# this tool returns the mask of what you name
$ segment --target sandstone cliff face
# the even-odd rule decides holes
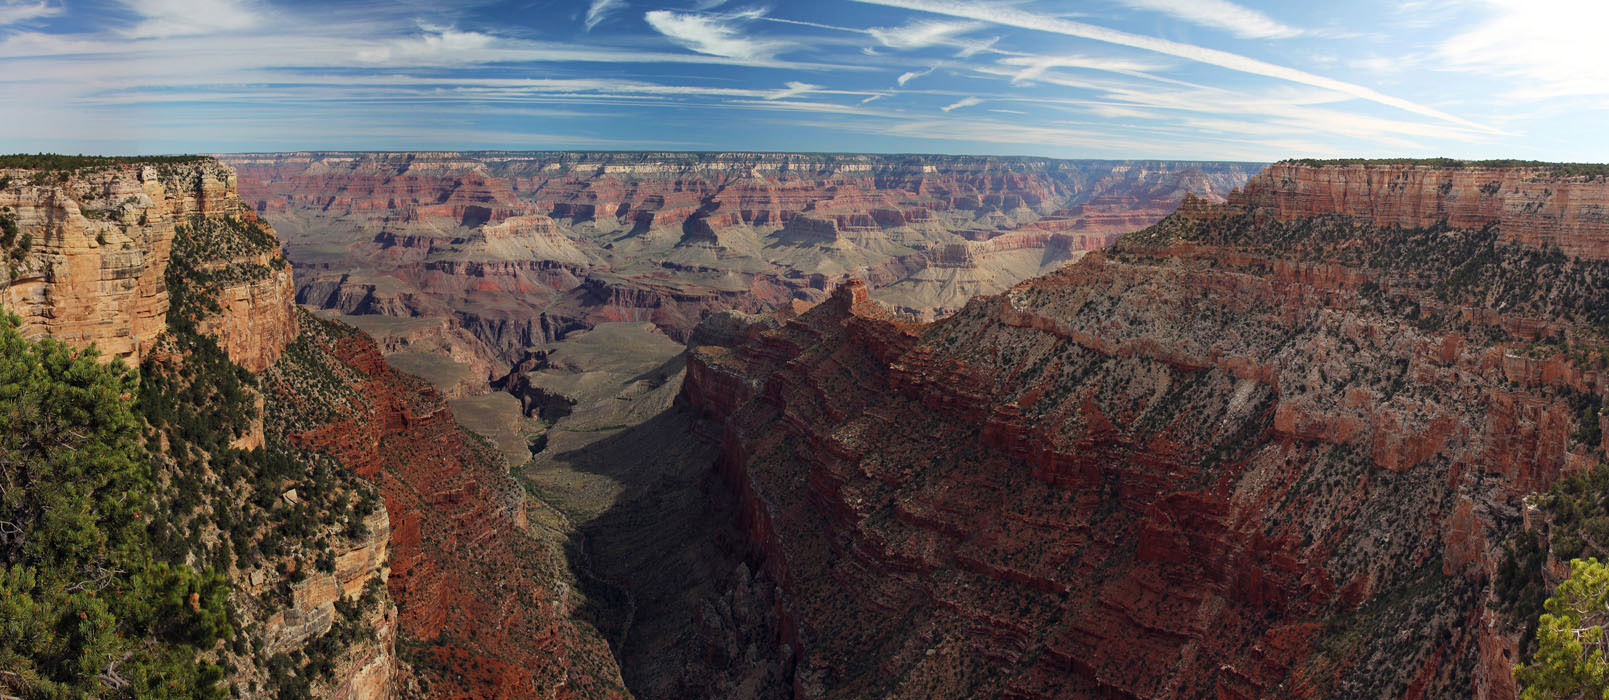
[[[0,168],[8,186],[0,190],[0,214],[14,218],[20,238],[31,240],[31,248],[14,266],[0,297],[6,309],[22,316],[24,333],[99,347],[107,357],[121,357],[137,365],[165,329],[168,297],[164,281],[176,227],[191,217],[256,217],[242,206],[235,189],[235,173],[215,162],[190,164],[124,165],[62,175],[52,172]],[[257,372],[266,367],[295,332],[286,289],[290,285],[289,266],[279,259],[272,280],[232,287],[227,297],[228,312],[211,321],[236,361]]]
[[[1519,215],[1442,224],[1415,197],[1392,199],[1389,182],[1462,181],[1460,174],[1365,168],[1366,196],[1325,189],[1356,171],[1279,165],[1258,177],[1226,206],[1188,200],[1177,215],[1050,275],[974,301],[949,319],[921,326],[891,319],[857,282],[840,287],[829,301],[779,328],[694,350],[681,400],[725,422],[719,467],[738,490],[742,525],[762,554],[760,567],[782,587],[783,638],[800,653],[794,692],[800,697],[1259,698],[1382,697],[1513,698],[1519,638],[1492,583],[1507,542],[1526,527],[1524,497],[1601,458],[1602,361],[1574,349],[1601,336],[1605,265],[1530,245],[1542,237]]]
[[[347,513],[314,509],[315,503],[357,497],[351,483],[312,475],[328,465],[296,464],[307,471],[257,478],[241,462],[283,443],[282,392],[264,393],[242,369],[272,381],[285,348],[299,333],[289,265],[279,253],[274,233],[238,200],[233,172],[213,161],[135,163],[60,170],[0,169],[0,216],[9,242],[10,282],[0,290],[0,309],[21,315],[25,333],[101,349],[102,356],[145,365],[142,381],[161,385],[151,391],[169,410],[149,415],[153,437],[151,460],[177,505],[163,519],[189,533],[189,542],[212,541],[216,547],[193,547],[164,536],[168,552],[189,551],[179,560],[227,573],[234,587],[231,602],[240,642],[212,652],[234,669],[229,681],[235,694],[247,698],[275,696],[275,677],[264,661],[279,655],[307,652],[326,656],[332,671],[312,687],[333,697],[372,700],[396,697],[396,609],[385,592],[390,524],[383,506],[357,518],[355,531],[347,530]],[[179,415],[192,410],[241,411],[245,428],[237,435],[196,433],[196,418]],[[209,406],[176,386],[231,381],[239,394]],[[185,325],[223,350],[220,367],[189,350],[176,329]],[[344,628],[355,641],[329,644],[336,626]],[[314,480],[322,494],[289,487],[304,480]],[[362,598],[362,607],[340,607]]]
[[[709,313],[728,309],[753,313],[823,299],[829,288],[850,277],[867,280],[900,312],[927,319],[952,313],[974,294],[993,293],[1107,244],[1116,234],[1153,223],[1189,193],[1219,201],[1252,172],[1245,164],[1222,163],[1056,161],[1041,159],[750,154],[485,152],[388,154],[302,153],[219,156],[238,169],[245,199],[280,230],[298,274],[298,301],[344,313],[441,319],[439,335],[410,341],[416,348],[447,348],[454,357],[501,357],[483,380],[499,375],[529,347],[546,346],[570,333],[613,321],[648,321],[679,342]]]
[[[284,347],[294,339],[298,330],[291,268],[276,249],[271,253],[261,253],[244,258],[230,259],[229,265],[261,266],[265,271],[260,277],[226,282],[218,296],[221,312],[202,320],[200,331],[216,340],[233,361],[251,371],[260,372],[272,365],[278,358]]]

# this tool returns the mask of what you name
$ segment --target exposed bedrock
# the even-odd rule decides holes
[[[1492,584],[1507,541],[1527,527],[1525,496],[1602,459],[1604,365],[1568,343],[1598,343],[1596,308],[1609,300],[1609,269],[1582,244],[1576,257],[1533,246],[1540,239],[1525,217],[1447,221],[1379,206],[1353,215],[1350,200],[1295,195],[1352,170],[1283,164],[1272,168],[1226,206],[1190,200],[1179,213],[1057,272],[974,301],[946,320],[921,326],[890,317],[858,281],[839,286],[827,302],[777,327],[699,335],[680,400],[723,425],[718,470],[737,492],[736,520],[758,554],[757,569],[780,586],[778,637],[798,652],[792,687],[802,697],[1236,698],[1402,697],[1511,698],[1521,630],[1510,626]],[[1457,181],[1461,174],[1372,166],[1371,179]],[[1532,173],[1538,190],[1588,187],[1582,179]],[[1536,227],[1558,230],[1548,215]]]
[[[526,347],[543,347],[570,332],[614,321],[650,321],[673,339],[683,340],[705,315],[727,309],[756,312],[822,300],[828,288],[853,277],[884,287],[917,276],[889,300],[903,312],[928,319],[955,311],[965,297],[999,290],[1108,243],[1112,234],[1159,220],[1189,192],[1218,202],[1251,174],[1252,166],[1234,163],[1073,161],[1015,158],[746,154],[480,152],[398,154],[290,153],[223,156],[238,169],[247,200],[280,229],[297,274],[299,302],[346,313],[414,317],[447,316],[486,346],[453,352],[516,359]],[[931,264],[946,270],[965,265],[967,273],[925,272]]]

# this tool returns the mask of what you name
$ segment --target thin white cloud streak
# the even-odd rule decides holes
[[[787,83],[785,88],[767,95],[765,99],[776,100],[786,99],[821,90],[821,86],[796,81],[792,81]]]
[[[1336,91],[1361,99],[1479,130],[1496,133],[1494,129],[1436,109],[1380,93],[1370,88],[1313,74],[1224,51],[1120,31],[1076,21],[1032,13],[1007,6],[984,5],[964,0],[852,0],[856,2],[920,11],[1081,38],[1156,52],[1228,69]]]
[[[898,27],[876,27],[870,28],[864,31],[886,47],[903,50],[922,48],[930,46],[952,43],[954,39],[960,35],[980,28],[985,25],[977,22],[951,22],[928,20],[915,22]]]
[[[774,17],[762,17],[764,21],[870,36],[881,44],[890,48],[899,49],[933,46],[944,46],[957,49],[956,58],[967,58],[982,52],[988,52],[1006,55],[1025,55],[993,48],[1001,38],[997,36],[984,40],[969,40],[934,34],[930,29],[919,29],[916,24],[895,28],[861,28]],[[862,47],[862,53],[875,56],[882,55],[875,47]],[[950,28],[974,23],[940,23],[936,23]],[[894,41],[899,46],[890,46],[884,42],[885,38]],[[926,42],[919,45],[915,42]]]
[[[1285,25],[1257,10],[1223,0],[1119,0],[1122,4],[1131,8],[1162,13],[1193,24],[1228,31],[1241,38],[1287,38],[1304,34],[1302,30]]]
[[[982,103],[984,101],[977,97],[967,97],[939,109],[943,112],[948,113],[957,109],[975,106]]]
[[[609,14],[625,6],[624,0],[592,0],[588,8],[583,21],[585,31],[589,32],[606,19]]]
[[[1148,86],[1099,85],[1073,80],[1069,86],[1100,90],[1100,102],[1085,99],[997,98],[1021,103],[1054,105],[1104,118],[1144,119],[1160,125],[1179,125],[1191,130],[1211,129],[1227,134],[1304,136],[1316,133],[1342,135],[1415,152],[1421,151],[1425,140],[1464,142],[1476,142],[1493,138],[1491,134],[1447,125],[1399,120],[1320,107],[1345,100],[1345,95],[1323,90],[1287,88],[1257,94],[1207,87],[1161,90]],[[1059,85],[1069,81],[1052,78],[1049,82]]]
[[[769,59],[789,45],[785,42],[746,37],[738,29],[740,22],[763,16],[759,11],[749,11],[728,15],[706,15],[665,10],[654,10],[645,13],[644,18],[651,27],[675,43],[698,53],[750,61]]]
[[[955,42],[961,45],[960,49],[955,55],[956,58],[969,58],[978,53],[991,50],[1002,37],[996,36],[986,40],[969,42],[963,41]]]
[[[103,37],[82,38],[35,32],[16,32],[0,40],[0,58],[39,61],[56,57],[103,58],[107,71],[121,71],[117,64],[133,60],[145,61],[175,59],[171,65],[182,75],[225,68],[378,67],[393,69],[413,67],[463,67],[494,63],[686,63],[798,69],[868,71],[874,67],[777,60],[759,60],[697,54],[626,49],[510,39],[482,33],[440,28],[423,28],[413,36],[378,39],[360,38],[361,28],[333,28],[320,35],[255,34],[251,39],[252,51],[243,52],[238,37],[179,37],[168,39],[107,40]],[[76,76],[101,75],[80,66]],[[144,73],[155,73],[165,66],[146,66]]]
[[[17,2],[13,0],[0,1],[0,26],[8,25],[17,23],[61,14],[65,8],[59,3],[55,4],[42,0],[35,2]]]
[[[896,78],[897,85],[902,87],[912,80],[921,77],[928,75],[934,72],[939,66],[935,65],[927,69],[919,71],[911,71],[903,73]]]
[[[1012,82],[1018,84],[1031,81],[1042,76],[1048,71],[1054,68],[1073,68],[1116,73],[1140,77],[1151,78],[1150,72],[1165,69],[1161,65],[1130,60],[1076,55],[1065,56],[1013,56],[1000,59],[999,64],[1015,66],[1022,66],[1022,70],[1013,75]]]

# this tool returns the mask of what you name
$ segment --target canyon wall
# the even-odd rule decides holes
[[[860,281],[842,284],[828,301],[774,329],[700,336],[727,339],[692,350],[680,400],[725,425],[718,468],[738,491],[740,522],[757,552],[757,565],[782,588],[780,640],[801,652],[793,675],[795,697],[1240,698],[1403,697],[1512,698],[1527,613],[1496,582],[1515,542],[1547,534],[1527,496],[1603,460],[1603,307],[1609,303],[1609,266],[1592,254],[1590,207],[1526,217],[1524,206],[1486,216],[1453,204],[1460,182],[1587,195],[1604,184],[1532,170],[1305,165],[1276,164],[1223,205],[1190,199],[1172,216],[1054,273],[972,301],[952,317],[923,326],[890,316]],[[1556,584],[1557,560],[1533,575]]]
[[[1166,215],[1188,192],[1217,202],[1247,179],[1254,167],[1238,163],[1071,161],[1025,158],[718,153],[434,153],[241,153],[218,157],[237,168],[245,200],[278,229],[297,274],[297,301],[347,314],[439,319],[440,333],[426,339],[410,328],[409,344],[447,352],[490,379],[526,352],[603,322],[647,321],[680,342],[705,315],[725,309],[756,312],[822,300],[834,285],[851,278],[866,279],[889,306],[914,317],[931,318],[953,312],[974,294],[998,292],[1026,276],[1042,273]],[[400,338],[381,337],[386,348],[404,346]]]
[[[10,218],[18,232],[8,245],[10,273],[1,292],[6,308],[22,317],[24,333],[99,347],[105,355],[139,363],[165,328],[169,301],[164,281],[176,228],[192,217],[257,217],[237,197],[234,172],[213,161],[182,164],[130,164],[70,174],[1,167],[0,217]],[[236,361],[256,371],[267,367],[295,331],[286,292],[291,285],[289,267],[277,253],[254,263],[275,268],[271,279],[233,284],[225,298],[230,310],[210,321]],[[29,249],[23,252],[20,240],[29,241]]]
[[[1609,181],[1602,175],[1570,175],[1559,166],[1495,167],[1475,163],[1456,167],[1368,163],[1308,165],[1296,161],[1272,165],[1245,184],[1244,191],[1232,198],[1236,203],[1261,208],[1285,219],[1339,212],[1384,226],[1426,226],[1441,220],[1461,229],[1500,223],[1506,238],[1535,247],[1558,247],[1569,255],[1598,260],[1609,259]]]
[[[298,447],[329,455],[376,485],[389,515],[390,551],[388,588],[398,607],[398,628],[410,686],[433,698],[628,698],[606,641],[576,613],[582,604],[561,551],[529,534],[526,519],[526,494],[491,447],[459,426],[438,393],[422,381],[390,368],[369,336],[304,313],[303,332],[293,347],[298,357],[311,357],[338,382],[334,394],[312,395],[296,390],[295,410],[315,417],[289,429],[289,440]]]
[[[305,652],[328,657],[333,673],[312,687],[333,697],[366,700],[396,697],[396,609],[384,591],[391,521],[383,505],[361,516],[328,505],[358,499],[363,487],[353,481],[317,475],[316,455],[282,453],[302,470],[278,477],[260,473],[262,449],[283,442],[283,431],[274,416],[285,396],[260,392],[251,374],[269,377],[299,330],[289,267],[271,230],[238,200],[233,171],[209,159],[130,160],[82,166],[70,159],[64,169],[0,167],[0,242],[10,275],[0,293],[0,310],[19,315],[24,335],[100,349],[102,359],[120,359],[143,368],[140,405],[151,424],[150,459],[163,487],[163,526],[153,530],[165,555],[198,568],[212,568],[228,575],[241,642],[211,652],[234,669],[227,681],[241,697],[272,697],[283,680],[265,660]],[[337,625],[349,630],[353,640],[331,645],[329,637]],[[231,387],[227,397],[212,396],[185,387]],[[211,360],[199,346],[211,342],[223,355]],[[367,604],[343,612],[337,604],[361,599]],[[233,416],[224,422],[198,417],[211,412]]]

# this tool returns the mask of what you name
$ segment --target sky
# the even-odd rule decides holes
[[[442,3],[414,0],[0,0],[0,151],[114,154],[307,150],[734,150],[1032,155],[1068,158],[1152,158],[1268,161],[1290,157],[1436,156],[1609,162],[1609,0],[1353,0],[1323,3],[1258,0],[780,0],[762,4],[725,0],[525,0]]]

